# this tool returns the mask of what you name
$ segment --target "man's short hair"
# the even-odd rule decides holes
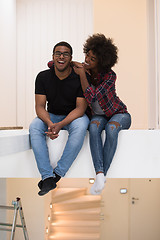
[[[58,46],[64,46],[70,49],[70,53],[72,56],[73,52],[72,48],[70,44],[64,41],[62,41],[58,43],[54,46],[53,50],[53,54],[55,52],[55,48]]]

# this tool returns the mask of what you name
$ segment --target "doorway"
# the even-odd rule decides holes
[[[141,239],[149,240],[153,239],[158,240],[160,239],[160,230],[159,226],[160,218],[160,179],[108,179],[107,183],[102,195],[102,205],[101,228],[101,240],[106,239],[115,240],[119,239],[128,240],[143,240]]]

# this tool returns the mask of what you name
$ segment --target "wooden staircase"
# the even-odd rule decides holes
[[[52,192],[52,201],[51,218],[49,230],[48,240],[53,240],[51,239],[60,240],[100,240],[100,216],[101,208],[100,210],[101,202],[101,196],[97,195],[95,196],[91,195],[87,195],[87,188],[58,188]]]

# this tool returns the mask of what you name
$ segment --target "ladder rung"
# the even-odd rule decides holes
[[[12,227],[12,224],[8,223],[0,223],[0,226],[5,226]],[[17,224],[16,223],[16,227],[18,227],[22,228],[24,226]]]
[[[6,206],[0,205],[0,208],[3,209],[7,209],[14,210],[15,208],[11,206]]]
[[[1,231],[12,231],[12,229],[2,228],[0,228]]]
[[[12,224],[8,223],[0,223],[1,226],[12,226]]]

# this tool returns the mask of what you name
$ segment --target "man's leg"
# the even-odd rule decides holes
[[[56,183],[53,178],[53,169],[51,165],[50,164],[48,149],[46,142],[46,136],[45,132],[46,132],[48,127],[47,126],[41,119],[37,118],[35,118],[30,125],[30,126],[29,130],[30,134],[31,145],[36,159],[37,165],[37,166],[42,177],[41,188],[41,190],[38,194],[41,196],[47,193],[56,187]]]
[[[85,115],[84,115],[81,117],[76,119],[66,126],[63,128],[68,131],[69,134],[67,142],[64,150],[60,160],[58,161],[57,166],[54,170],[55,173],[62,177],[64,176],[76,158],[78,154],[81,149],[86,133],[88,127],[89,121],[88,117]]]
[[[56,183],[60,178],[59,176],[55,176],[55,174],[53,174],[53,169],[50,163],[48,148],[47,144],[46,143],[46,135],[45,133],[48,129],[47,125],[41,120],[41,119],[38,118],[34,119],[30,126],[30,138],[32,147],[36,160],[39,171],[42,177],[42,179],[38,184],[38,185],[41,190],[38,194],[43,195],[47,193],[56,187]],[[50,114],[51,121],[54,122],[58,122],[64,119],[66,117],[64,116],[57,116],[53,114]]]
[[[53,169],[50,163],[48,149],[46,141],[46,136],[45,132],[46,132],[48,128],[46,124],[40,119],[39,118],[35,118],[30,125],[29,132],[30,132],[30,136],[31,144],[35,157],[37,164],[37,166],[42,177],[42,180],[47,179],[45,178],[53,177]]]

